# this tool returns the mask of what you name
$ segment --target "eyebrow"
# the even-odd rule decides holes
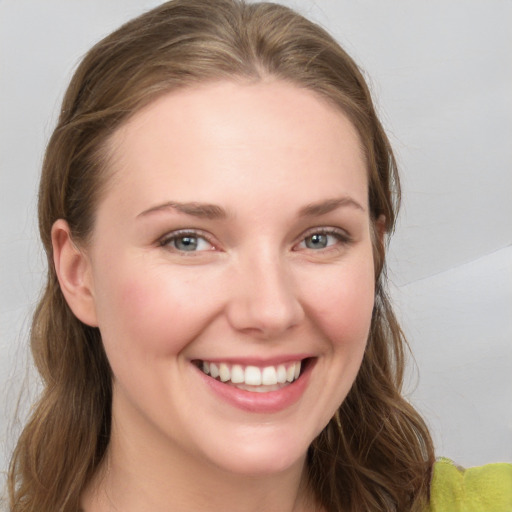
[[[309,217],[321,216],[342,207],[351,207],[359,210],[365,212],[365,208],[358,202],[352,198],[347,196],[339,198],[335,198],[324,200],[306,205],[299,210],[299,216],[304,217]]]
[[[181,213],[200,218],[212,220],[220,219],[224,219],[228,217],[226,210],[217,205],[213,204],[194,202],[185,202],[187,203],[173,201],[169,201],[150,208],[137,215],[137,217],[142,217],[157,212],[169,210],[175,210]],[[321,216],[342,207],[351,207],[365,212],[365,208],[358,202],[351,197],[345,196],[346,197],[328,199],[306,205],[299,210],[299,217],[310,217]]]
[[[189,202],[185,203],[181,202],[170,201],[150,208],[137,215],[137,217],[145,216],[157,212],[168,210],[175,210],[182,213],[200,218],[209,219],[223,219],[227,217],[227,212],[221,207],[217,205],[197,202]]]

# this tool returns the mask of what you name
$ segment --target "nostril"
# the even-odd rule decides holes
[[[296,287],[286,268],[276,261],[277,256],[260,252],[257,258],[253,258],[244,265],[243,272],[236,273],[236,277],[233,283],[233,293],[227,307],[228,322],[237,330],[256,337],[274,337],[297,325],[303,320],[305,313],[296,293]]]
[[[299,304],[283,304],[258,302],[254,297],[252,300],[242,301],[237,304],[233,304],[229,311],[228,317],[231,324],[235,329],[250,335],[269,338],[277,336],[296,327],[301,322],[304,315]]]

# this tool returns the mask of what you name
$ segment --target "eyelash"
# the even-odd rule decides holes
[[[349,234],[345,231],[338,228],[312,228],[302,235],[301,241],[295,246],[305,244],[306,240],[311,237],[315,235],[322,235],[335,237],[338,243],[332,244],[320,249],[316,249],[306,248],[308,250],[314,251],[314,252],[322,250],[327,251],[331,249],[336,249],[338,245],[345,246],[349,244],[353,241]]]
[[[189,251],[181,250],[176,247],[172,247],[171,244],[176,241],[180,239],[189,238],[201,239],[205,241],[212,246],[215,251],[215,246],[208,236],[204,233],[200,231],[194,230],[179,230],[168,234],[161,238],[158,243],[160,247],[168,248],[181,254],[192,255],[198,252],[206,252],[204,251]]]
[[[190,256],[199,253],[208,251],[190,251],[182,250],[176,247],[172,247],[171,243],[187,237],[205,241],[214,248],[209,250],[216,250],[215,246],[208,235],[202,231],[192,230],[179,230],[168,234],[163,237],[158,241],[158,245],[164,248],[168,248],[181,254],[185,254]],[[294,249],[301,244],[305,244],[307,239],[315,235],[320,235],[331,236],[337,239],[337,243],[318,249],[314,249],[305,247],[306,250],[310,250],[314,252],[321,251],[327,251],[331,249],[335,249],[338,244],[345,246],[351,243],[352,239],[348,233],[343,230],[336,228],[313,228],[302,235],[300,242],[294,245]]]

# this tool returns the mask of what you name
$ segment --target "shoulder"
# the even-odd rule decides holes
[[[465,469],[455,465],[450,459],[442,458],[435,463],[431,485],[431,495],[430,504],[425,512],[512,512],[512,464],[504,463],[498,463]]]

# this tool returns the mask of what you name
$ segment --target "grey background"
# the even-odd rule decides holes
[[[415,1],[362,0],[283,1],[328,28],[366,71],[381,115],[397,153],[403,181],[404,199],[399,225],[389,251],[391,291],[417,361],[410,364],[405,393],[425,417],[432,430],[438,454],[448,456],[467,466],[494,461],[512,461],[512,174],[512,1],[503,0]],[[27,338],[30,319],[44,276],[44,259],[37,239],[35,214],[37,181],[44,147],[54,125],[62,95],[73,70],[82,55],[96,41],[127,20],[160,2],[147,0],[0,0],[0,390],[0,471],[4,470],[20,425],[15,419],[17,406],[21,420],[37,390],[37,378],[29,369]]]

